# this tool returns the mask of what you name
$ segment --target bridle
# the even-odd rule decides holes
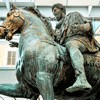
[[[14,12],[13,16],[16,17],[18,17],[23,20],[24,23],[24,19],[25,19],[21,11],[20,10],[16,10],[16,12]]]

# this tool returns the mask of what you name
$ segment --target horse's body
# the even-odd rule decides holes
[[[18,84],[12,85],[6,84],[0,85],[0,94],[2,94],[14,97],[19,97],[32,98],[32,100],[36,100],[40,94],[42,95],[43,99],[44,100],[54,100],[54,92],[56,93],[60,93],[67,87],[72,84],[75,80],[74,75],[74,71],[70,64],[69,59],[66,64],[67,65],[63,65],[63,62],[59,60],[59,56],[60,56],[58,47],[55,44],[53,40],[50,36],[48,30],[45,25],[40,19],[37,15],[33,14],[30,12],[23,10],[20,11],[20,12],[23,16],[24,22],[21,28],[21,34],[19,44],[19,59],[16,65],[16,75],[19,82]],[[100,55],[99,57],[90,55],[84,55],[86,59],[86,64],[85,66],[87,77],[89,81],[94,86],[99,79],[100,75]],[[94,62],[98,61],[98,65],[94,63]],[[91,61],[92,63],[92,64],[90,63]],[[94,66],[91,65],[95,64],[94,65]],[[94,69],[95,73],[93,71]],[[90,71],[90,73],[87,72]],[[90,81],[93,80],[93,82]],[[91,59],[88,58],[90,57]]]

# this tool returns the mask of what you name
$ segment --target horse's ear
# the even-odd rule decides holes
[[[17,8],[17,6],[16,5],[12,3],[11,6],[11,10],[16,10]]]

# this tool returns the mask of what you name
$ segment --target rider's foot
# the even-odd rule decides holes
[[[67,92],[72,92],[70,93],[74,92],[86,89],[92,89],[92,86],[88,83],[86,79],[79,79],[82,77],[78,76],[76,82],[71,86],[66,89]]]

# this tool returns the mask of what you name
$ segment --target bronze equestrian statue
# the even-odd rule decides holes
[[[84,63],[86,75],[88,81],[91,85],[94,88],[88,92],[84,90],[84,91],[79,92],[81,93],[80,97],[73,94],[70,94],[64,90],[75,82],[75,73],[73,67],[72,67],[70,58],[68,53],[66,53],[66,49],[55,42],[50,35],[50,32],[48,28],[43,21],[39,13],[34,8],[29,11],[23,9],[19,9],[15,8],[13,10],[8,13],[6,18],[0,28],[0,38],[6,38],[7,40],[11,40],[16,31],[20,31],[20,38],[18,47],[19,49],[19,59],[16,65],[16,75],[18,82],[17,84],[0,84],[0,94],[1,94],[13,97],[18,97],[29,98],[32,100],[37,100],[38,96],[42,94],[43,100],[55,100],[53,99],[59,96],[58,100],[71,100],[71,98],[73,98],[77,100],[99,100],[98,98],[100,90],[100,86],[99,88],[100,82],[100,51],[97,52],[93,54],[88,54],[84,53],[84,59],[85,59]],[[66,57],[66,61],[64,63],[63,57]],[[87,92],[87,95],[83,94]]]

